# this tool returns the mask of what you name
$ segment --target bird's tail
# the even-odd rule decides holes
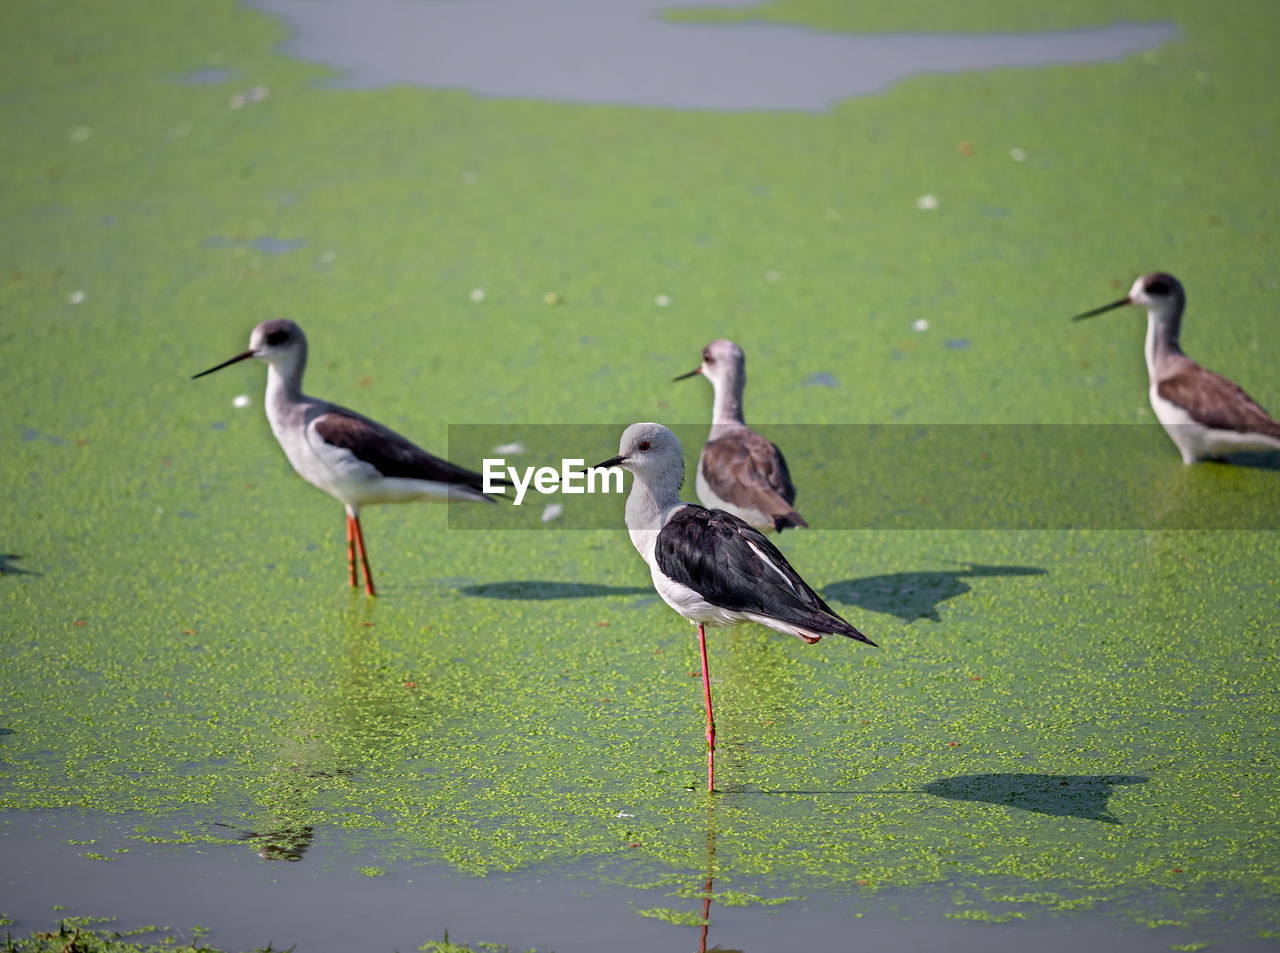
[[[866,644],[872,647],[878,647],[877,644],[870,639],[854,627],[842,619],[839,619],[840,627],[835,629],[835,634],[839,634],[852,639]]]
[[[779,532],[787,528],[806,527],[809,525],[798,512],[793,509],[785,513],[773,517],[774,529]]]

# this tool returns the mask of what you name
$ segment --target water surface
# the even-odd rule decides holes
[[[857,35],[772,22],[706,23],[665,21],[660,14],[673,5],[655,0],[434,0],[249,0],[250,5],[283,18],[295,34],[283,47],[293,56],[330,65],[342,71],[338,85],[368,88],[403,84],[468,90],[483,96],[529,98],[566,102],[735,111],[745,110],[826,111],[841,100],[878,93],[899,81],[918,74],[1110,61],[1171,42],[1179,33],[1172,23],[1124,23],[1064,32]],[[752,6],[740,0],[705,5]]]

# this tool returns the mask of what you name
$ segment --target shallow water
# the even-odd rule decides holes
[[[688,109],[825,111],[848,97],[874,94],[918,74],[1110,61],[1171,42],[1179,33],[1171,23],[1118,23],[1093,29],[1032,34],[888,34],[862,37],[771,22],[716,23],[670,22],[660,17],[672,5],[652,0],[539,0],[467,0],[458,3],[406,0],[251,0],[251,6],[282,17],[294,32],[283,48],[293,55],[340,69],[339,85],[365,88],[405,84],[445,89],[463,89],[485,96]],[[751,6],[739,1],[719,6]]]
[[[16,935],[48,928],[56,917],[111,916],[113,930],[167,923],[180,935],[194,927],[214,924],[206,941],[228,950],[294,943],[301,953],[360,950],[411,950],[448,932],[454,942],[507,944],[512,949],[569,953],[733,950],[770,951],[812,944],[870,943],[887,953],[942,949],[963,953],[1036,949],[1048,953],[1077,953],[1081,948],[1166,953],[1173,944],[1187,942],[1188,932],[1175,926],[1141,927],[1102,908],[1083,913],[1045,913],[1017,903],[979,903],[993,920],[958,921],[955,888],[888,891],[861,897],[812,891],[779,907],[744,904],[693,869],[662,887],[636,890],[613,882],[624,870],[585,864],[475,878],[442,865],[398,864],[388,866],[377,851],[353,852],[321,832],[296,864],[259,858],[255,840],[179,847],[151,845],[130,834],[131,823],[145,819],[62,814],[0,815],[0,847],[6,859],[0,881],[7,909],[20,912],[10,929]],[[1235,907],[1207,898],[1207,907],[1218,907],[1217,924],[1194,934],[1199,941],[1227,941],[1241,952],[1274,950],[1274,941],[1240,938],[1230,926]],[[1148,907],[1173,911],[1182,898],[1152,893]],[[695,921],[682,925],[636,913],[663,909]],[[709,883],[713,899],[702,929],[703,899]],[[208,823],[191,818],[183,828],[209,828]],[[87,850],[111,859],[85,862]]]

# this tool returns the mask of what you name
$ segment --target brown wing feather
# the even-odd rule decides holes
[[[1280,439],[1280,425],[1239,386],[1217,374],[1196,365],[1183,369],[1157,384],[1157,392],[1159,396],[1185,409],[1195,421],[1212,428],[1243,433],[1259,433]]]
[[[483,475],[434,456],[388,428],[352,412],[331,411],[316,418],[314,428],[317,434],[329,444],[346,449],[359,459],[374,466],[386,477],[414,479],[467,486],[478,491],[483,489]]]
[[[703,450],[703,475],[713,492],[721,499],[742,507],[757,510],[776,519],[788,518],[784,525],[808,525],[793,508],[796,490],[791,481],[786,461],[777,447],[756,432],[745,428],[707,442]]]

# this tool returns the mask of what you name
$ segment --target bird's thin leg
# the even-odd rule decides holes
[[[346,524],[346,530],[350,586],[354,589],[358,584],[356,561],[355,526],[354,517],[348,509]]]
[[[356,543],[357,543],[364,575],[366,592],[370,596],[375,596],[376,593],[369,566],[366,547],[358,514],[353,514],[353,523]]]
[[[707,721],[707,728],[706,735],[708,746],[708,793],[713,792],[714,773],[715,728],[713,719],[704,626],[701,622],[698,627],[699,644],[700,648]]]

